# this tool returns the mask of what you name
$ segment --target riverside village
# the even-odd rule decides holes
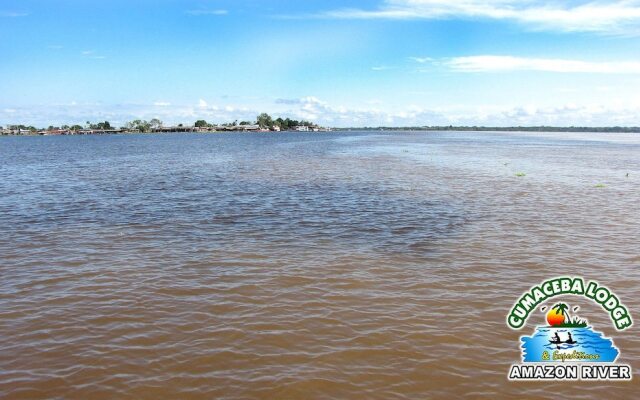
[[[262,113],[253,121],[244,121],[220,124],[213,124],[203,120],[198,120],[192,125],[181,124],[169,126],[165,126],[161,120],[155,118],[148,121],[144,120],[133,120],[120,127],[113,127],[109,121],[94,123],[88,121],[83,125],[72,125],[50,126],[46,128],[38,128],[26,125],[9,125],[5,127],[0,126],[0,135],[91,135],[114,134],[145,133],[176,133],[199,132],[283,132],[287,131],[298,132],[325,132],[331,130],[307,121],[302,121],[278,118],[274,119],[266,113]]]

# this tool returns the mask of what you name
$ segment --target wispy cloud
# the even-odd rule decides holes
[[[433,60],[433,58],[427,57],[409,57],[409,59],[422,64],[427,63]]]
[[[456,18],[507,20],[525,24],[535,29],[544,29],[568,32],[574,31],[622,34],[640,34],[640,0],[603,0],[599,1],[585,0],[554,2],[547,1],[519,0],[384,0],[377,8],[367,9],[347,8],[328,11],[316,15],[320,17],[344,19],[452,19]]]
[[[0,108],[0,125],[17,124],[21,123],[42,126],[76,123],[87,121],[107,120],[117,127],[129,120],[159,118],[167,124],[191,124],[200,118],[215,123],[237,120],[253,120],[258,113],[265,111],[277,116],[311,120],[327,126],[395,126],[460,125],[512,126],[516,125],[597,126],[640,126],[640,102],[619,105],[607,104],[569,104],[553,106],[538,106],[534,105],[505,107],[485,105],[481,107],[430,108],[413,105],[397,110],[381,109],[375,101],[356,108],[331,104],[312,96],[295,99],[278,99],[275,105],[260,107],[249,107],[229,104],[202,106],[201,102],[160,107],[156,104],[120,104],[112,105],[92,103],[51,104]]]
[[[381,65],[379,66],[375,66],[371,67],[371,70],[376,71],[385,71],[389,70],[394,69],[394,68],[390,66]]]
[[[81,54],[84,58],[96,60],[102,60],[107,58],[106,56],[97,54],[96,53],[94,50],[84,50],[86,51],[82,51]]]
[[[596,62],[575,60],[559,59],[517,57],[512,56],[478,55],[479,56],[456,57],[439,62],[441,64],[455,71],[468,72],[497,72],[520,71],[532,71],[566,73],[585,73],[608,74],[640,74],[640,62]]]
[[[29,15],[29,14],[25,12],[7,11],[0,11],[0,17],[13,18],[25,17]]]
[[[302,104],[306,102],[308,102],[319,101],[314,97],[308,97],[304,98],[300,98],[300,99],[296,98],[292,99],[284,98],[279,98],[275,99],[275,103],[277,104],[294,105]]]
[[[194,10],[189,10],[185,11],[185,15],[186,14],[194,16],[200,16],[211,15],[218,16],[227,15],[229,11],[222,9],[211,10],[201,9],[198,9]]]
[[[519,106],[505,107],[497,106],[442,108],[435,109],[416,106],[408,106],[396,111],[379,109],[376,104],[371,104],[367,107],[355,108],[332,105],[313,96],[296,99],[277,99],[276,103],[288,106],[283,113],[294,117],[313,120],[329,126],[411,126],[434,125],[480,125],[495,126],[534,125],[581,126],[636,125],[640,124],[640,103],[628,104],[617,106],[611,105],[581,105],[569,104],[557,106]]]

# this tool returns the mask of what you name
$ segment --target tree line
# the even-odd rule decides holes
[[[255,121],[241,121],[239,122],[236,120],[231,123],[224,123],[218,126],[228,127],[250,125],[257,125],[262,129],[268,129],[272,130],[277,127],[281,130],[290,130],[300,126],[316,127],[317,125],[311,122],[303,120],[296,120],[288,118],[282,119],[284,118],[279,117],[275,119],[266,113],[262,113],[256,117]],[[205,120],[199,120],[195,122],[195,127],[213,127],[218,125],[209,123]]]
[[[318,125],[308,121],[277,117],[279,118],[273,119],[268,113],[262,113],[253,121],[240,121],[236,120],[230,123],[214,124],[208,122],[202,119],[195,121],[193,126],[197,128],[202,128],[220,126],[227,127],[251,125],[256,125],[263,129],[273,130],[277,128],[280,130],[292,130],[299,126],[314,127]],[[129,121],[120,127],[121,130],[128,131],[136,131],[146,133],[162,128],[164,124],[160,119],[154,118],[148,121],[140,119]],[[57,126],[50,125],[46,130],[52,131],[59,130],[77,131],[86,130],[110,130],[117,129],[108,121],[93,123],[87,120],[84,126],[78,124]],[[17,125],[11,125],[6,128],[14,130],[24,130],[32,132],[36,132],[43,129],[38,129],[33,126]],[[183,127],[183,123],[176,126]]]

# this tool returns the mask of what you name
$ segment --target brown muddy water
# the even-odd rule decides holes
[[[545,321],[537,310],[524,331],[510,331],[504,320],[515,300],[532,285],[561,274],[596,279],[613,289],[640,321],[640,136],[619,134],[431,133],[349,133],[339,134],[186,134],[91,137],[0,137],[0,399],[262,399],[577,398],[637,398],[640,377],[628,383],[517,383],[506,380],[510,364],[520,362],[519,337]],[[638,328],[616,333],[607,314],[596,305],[574,297],[572,301],[598,330],[613,338],[621,353],[619,361],[640,367]]]

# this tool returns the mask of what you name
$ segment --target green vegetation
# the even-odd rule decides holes
[[[37,132],[37,128],[33,127],[34,126],[16,125],[9,125],[6,130],[18,132],[16,134],[20,135],[25,134],[32,134],[36,132]]]
[[[108,130],[113,129],[108,120],[103,122],[101,122],[94,124],[89,123],[91,122],[87,122],[88,128],[91,129]]]
[[[136,131],[146,133],[150,132],[155,129],[161,129],[164,123],[160,120],[155,118],[149,121],[137,119],[126,123],[121,129],[128,131]]]
[[[517,177],[524,177],[527,175],[523,172],[518,172],[514,175]]]
[[[257,116],[255,121],[248,121],[244,120],[239,122],[236,120],[230,123],[223,123],[219,125],[212,124],[204,120],[198,120],[194,123],[194,127],[199,128],[214,128],[217,126],[228,128],[241,126],[250,126],[255,125],[264,130],[278,130],[282,131],[293,130],[300,126],[314,127],[318,127],[317,125],[311,122],[303,120],[293,120],[288,118],[284,119],[279,117],[275,119],[267,113],[262,113]]]
[[[585,320],[581,320],[576,317],[575,319],[574,317],[574,321],[568,322],[566,322],[556,327],[563,328],[583,328],[588,326],[588,322]]]
[[[271,116],[266,113],[261,113],[257,118],[257,124],[260,128],[265,129],[270,129],[274,127],[274,122]]]
[[[593,187],[598,188],[604,188],[607,186],[603,184],[597,184]]]
[[[588,324],[586,320],[578,318],[577,316],[572,319],[568,312],[569,308],[567,304],[563,303],[558,303],[551,308],[556,310],[557,314],[565,316],[565,322],[558,325],[554,325],[554,327],[563,328],[579,328],[586,327]]]
[[[284,119],[280,118],[278,118],[274,121],[274,125],[279,127],[282,130],[288,130],[293,129],[298,126],[306,126],[310,127],[315,126],[314,124],[308,121],[302,120],[300,121],[296,120],[292,120],[288,118]]]
[[[267,113],[262,113],[257,116],[255,121],[240,121],[236,120],[231,123],[226,123],[214,125],[203,119],[196,120],[193,125],[187,125],[179,124],[175,126],[164,127],[163,122],[156,118],[149,120],[136,119],[125,123],[118,129],[112,126],[109,121],[93,123],[87,120],[84,125],[63,125],[59,127],[51,125],[44,129],[39,129],[32,126],[16,125],[11,125],[4,129],[0,128],[1,135],[25,135],[46,134],[57,135],[103,133],[138,132],[142,133],[157,132],[182,132],[227,130],[234,131],[249,131],[262,130],[283,131],[294,130],[301,126],[305,126],[317,131],[320,127],[312,122],[280,118],[274,119]]]

